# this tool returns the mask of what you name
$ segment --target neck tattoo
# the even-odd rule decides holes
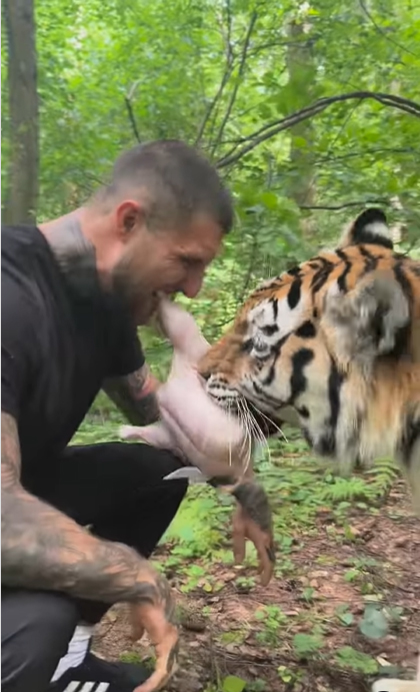
[[[47,237],[47,240],[63,275],[70,286],[79,296],[87,297],[98,291],[98,277],[96,267],[96,253],[93,244],[83,235],[79,221],[76,217],[70,217],[56,224]]]

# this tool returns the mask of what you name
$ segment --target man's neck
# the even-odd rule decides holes
[[[98,277],[96,269],[96,252],[93,244],[82,231],[81,216],[81,209],[55,220],[38,226],[48,243],[64,276],[71,287],[80,295],[90,295],[93,289],[97,290],[98,284]]]

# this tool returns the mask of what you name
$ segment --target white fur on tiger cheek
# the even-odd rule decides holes
[[[273,301],[269,300],[265,300],[254,307],[248,314],[248,338],[254,338],[261,335],[265,343],[270,346],[274,345],[284,336],[292,332],[298,327],[302,320],[305,307],[305,300],[300,300],[296,306],[292,308],[289,305],[286,298],[277,302],[277,309],[273,306]],[[269,335],[263,333],[263,329],[274,325],[278,326],[278,330]]]

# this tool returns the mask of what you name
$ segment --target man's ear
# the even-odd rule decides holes
[[[131,236],[132,232],[137,228],[144,225],[145,219],[144,209],[140,203],[134,200],[125,200],[119,204],[115,211],[116,223],[118,233],[124,240],[128,240]]]
[[[408,326],[410,321],[410,310],[409,301],[394,276],[378,272],[370,275],[350,292],[342,293],[336,286],[327,293],[324,299],[324,309],[321,323],[329,341],[333,343],[338,358],[345,367],[352,361],[360,366],[370,368],[378,357],[388,355],[398,357],[404,345]]]

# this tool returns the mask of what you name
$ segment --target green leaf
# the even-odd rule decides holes
[[[227,676],[223,681],[222,692],[243,692],[246,685],[246,681],[236,676]]]
[[[348,612],[345,612],[339,615],[339,619],[347,626],[351,625],[354,621],[354,617],[352,613]]]
[[[384,637],[387,633],[389,628],[387,619],[381,609],[379,609],[371,604],[366,606],[363,618],[359,625],[359,628],[363,635],[370,639],[376,640]]]

